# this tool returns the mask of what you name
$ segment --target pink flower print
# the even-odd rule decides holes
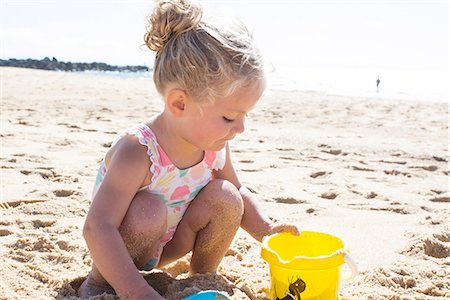
[[[205,161],[209,168],[212,169],[213,167],[213,162],[215,161],[217,153],[213,151],[206,151],[205,156]]]
[[[167,156],[163,149],[158,145],[157,146],[157,150],[159,154],[160,161],[160,165],[163,166],[167,166],[171,164],[173,164]]]
[[[170,197],[170,200],[180,199],[184,197],[190,193],[189,187],[185,185],[184,186],[178,187],[175,190]]]

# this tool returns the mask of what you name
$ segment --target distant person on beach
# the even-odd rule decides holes
[[[137,270],[149,270],[166,265],[192,251],[190,274],[215,272],[240,226],[259,242],[265,236],[280,232],[300,233],[295,225],[273,222],[258,209],[255,197],[240,181],[233,166],[229,142],[245,130],[245,118],[258,102],[265,88],[265,77],[261,58],[245,25],[238,25],[231,29],[203,20],[201,7],[186,0],[157,1],[148,22],[145,44],[156,53],[153,78],[156,88],[163,100],[164,108],[162,112],[124,131],[111,146],[100,165],[93,193],[93,200],[84,225],[83,234],[93,260],[92,269],[78,291],[82,299],[105,293],[115,293],[122,299],[164,299],[146,281]]]
[[[376,81],[377,93],[379,92],[379,85],[381,81],[380,82],[379,76]]]

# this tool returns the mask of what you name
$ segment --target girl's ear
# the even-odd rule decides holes
[[[176,117],[178,117],[182,115],[185,110],[186,106],[187,99],[187,95],[185,91],[181,89],[176,88],[174,89],[169,90],[166,96],[166,104],[168,108],[169,111]]]

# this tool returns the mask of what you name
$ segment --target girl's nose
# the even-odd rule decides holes
[[[234,128],[233,128],[235,133],[239,134],[244,132],[245,130],[245,120],[243,119],[241,120],[239,120],[236,124]]]

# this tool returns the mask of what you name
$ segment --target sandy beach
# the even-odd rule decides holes
[[[419,102],[329,95],[315,92],[281,91],[267,90],[257,107],[249,115],[246,132],[231,143],[232,159],[242,182],[258,196],[261,208],[273,219],[291,222],[305,230],[322,231],[339,236],[347,242],[360,271],[356,278],[341,283],[339,299],[450,299],[450,276],[448,132],[448,107],[446,103]],[[91,194],[98,165],[117,134],[123,130],[147,119],[162,109],[163,102],[156,93],[151,79],[137,79],[1,67],[2,81],[1,122],[0,277],[0,299],[77,299],[75,289],[90,269],[91,260],[82,235],[82,228],[91,200]],[[163,269],[144,275],[166,299],[177,299],[203,289],[218,289],[226,292],[234,299],[265,299],[270,286],[269,265],[260,257],[261,245],[240,229],[221,265],[218,275],[204,275],[187,278],[189,255]]]

